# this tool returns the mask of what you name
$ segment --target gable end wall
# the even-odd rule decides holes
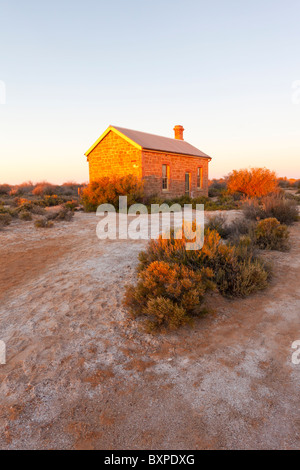
[[[115,176],[120,177],[132,174],[139,178],[142,178],[141,156],[142,152],[138,149],[112,131],[110,131],[104,138],[92,151],[88,156],[90,182],[95,181],[102,177],[110,177]]]

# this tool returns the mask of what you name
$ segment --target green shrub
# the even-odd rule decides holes
[[[76,200],[72,200],[68,201],[64,203],[64,207],[65,207],[70,210],[72,211],[79,207],[79,202]]]
[[[11,190],[11,186],[7,184],[1,184],[0,187],[0,195],[7,195],[9,194]]]
[[[217,201],[214,201],[209,198],[204,196],[200,196],[196,198],[191,198],[188,194],[183,196],[169,199],[164,199],[158,196],[152,196],[144,199],[144,203],[150,208],[151,204],[160,204],[160,205],[164,203],[170,206],[175,204],[179,204],[182,208],[186,204],[192,205],[192,208],[195,210],[197,205],[203,204],[206,211],[231,210],[239,208],[239,204],[235,201],[233,196],[224,196],[220,197]]]
[[[55,194],[51,194],[53,195],[45,195],[41,201],[41,204],[45,207],[52,207],[60,205],[64,203],[65,202],[63,198]]]
[[[298,209],[296,201],[287,198],[281,195],[272,195],[259,199],[249,200],[244,204],[243,209],[245,217],[254,220],[260,220],[268,218],[275,218],[281,223],[289,225],[298,220],[299,220],[299,216]]]
[[[204,246],[199,255],[199,260],[201,264],[211,268],[214,274],[214,280],[220,293],[227,297],[244,297],[254,292],[265,288],[270,274],[264,262],[257,256],[253,250],[253,244],[249,237],[242,237],[236,245],[226,244],[221,241],[214,231],[207,231],[206,238]]]
[[[279,221],[275,218],[270,218],[262,220],[258,223],[255,232],[256,240],[256,244],[262,249],[274,250],[285,251],[289,249],[289,233],[286,225],[281,225]]]
[[[217,197],[221,195],[227,188],[227,182],[224,180],[212,180],[209,186],[209,197]]]
[[[259,200],[257,199],[253,199],[245,201],[242,207],[245,219],[256,220],[260,220],[265,217],[264,216],[264,212]]]
[[[52,221],[48,220],[46,219],[48,218],[42,217],[44,218],[37,219],[34,224],[36,228],[49,228],[53,227],[54,223]]]
[[[170,264],[162,261],[155,261],[142,271],[140,271],[138,282],[136,287],[130,286],[127,290],[125,298],[125,304],[129,309],[133,317],[146,317],[148,330],[155,330],[161,328],[169,328],[173,329],[192,321],[194,317],[199,316],[203,310],[202,305],[205,293],[215,287],[211,281],[212,274],[211,270],[204,268],[196,272],[185,266],[181,266],[175,263]]]
[[[117,210],[119,203],[119,196],[127,196],[128,200],[127,201],[129,206],[135,203],[141,203],[143,200],[143,184],[134,175],[123,176],[125,177],[114,178],[104,177],[94,182],[90,183],[87,187],[82,190],[81,197],[81,201],[84,207],[87,212],[92,212],[96,211],[98,206],[102,204],[112,204]]]
[[[47,220],[60,221],[71,221],[74,216],[74,212],[65,207],[62,207],[61,209],[48,211],[46,214],[46,218]]]
[[[12,218],[17,218],[18,216],[18,210],[16,209],[7,208],[3,206],[0,206],[0,214],[7,214]]]
[[[137,271],[141,272],[154,261],[162,261],[170,264],[177,263],[197,272],[203,268],[209,268],[213,271],[213,276],[212,280],[216,282],[219,292],[223,295],[229,297],[242,297],[266,287],[269,276],[269,270],[263,261],[258,257],[253,248],[252,240],[248,237],[242,237],[237,244],[224,243],[218,233],[214,230],[206,229],[204,247],[200,250],[186,250],[186,241],[183,239],[175,239],[173,233],[170,239],[164,241],[161,236],[158,240],[151,240],[146,251],[140,253],[139,257],[140,263]],[[249,273],[255,273],[256,275],[249,278]],[[251,278],[251,284],[248,283]]]
[[[55,218],[55,220],[60,221],[64,220],[65,221],[71,221],[74,216],[74,212],[70,210],[66,207],[62,207],[64,208],[60,209]]]
[[[240,217],[235,219],[232,222],[226,226],[227,237],[233,244],[237,244],[239,241],[241,237],[246,236],[250,238],[252,240],[254,240],[254,233],[255,227],[256,225],[254,221],[247,219],[244,217]]]
[[[265,218],[276,218],[280,223],[289,225],[298,220],[299,220],[299,216],[297,204],[295,201],[286,198],[281,196],[269,196],[262,199],[262,204],[265,215],[264,219]]]
[[[215,230],[220,236],[222,238],[226,239],[228,236],[228,228],[226,224],[226,218],[222,215],[215,215],[217,216],[210,217],[208,221],[205,225],[206,229]]]
[[[9,225],[11,223],[12,219],[11,215],[8,213],[0,213],[0,228],[2,228]]]
[[[26,210],[23,210],[19,212],[19,219],[25,221],[30,221],[32,220],[32,216],[31,212],[30,212]]]

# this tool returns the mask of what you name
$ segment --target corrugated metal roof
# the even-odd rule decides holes
[[[169,138],[147,133],[128,129],[115,126],[111,126],[123,134],[146,150],[160,151],[172,153],[181,154],[200,157],[207,158],[211,158],[206,154],[201,151],[187,142],[172,138]]]

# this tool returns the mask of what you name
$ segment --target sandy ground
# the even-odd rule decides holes
[[[215,311],[195,323],[194,330],[187,327],[168,335],[151,336],[140,332],[137,324],[128,320],[122,305],[125,284],[135,279],[134,272],[139,251],[146,245],[146,241],[98,241],[95,231],[97,220],[94,215],[78,213],[72,223],[61,222],[52,229],[35,229],[31,222],[16,222],[0,233],[0,339],[7,343],[7,364],[0,367],[0,449],[286,449],[300,448],[299,366],[291,364],[292,343],[300,338],[300,224],[293,226],[291,232],[293,247],[290,253],[273,252],[266,255],[274,262],[274,279],[267,290],[243,300],[227,300],[215,294],[207,301]]]

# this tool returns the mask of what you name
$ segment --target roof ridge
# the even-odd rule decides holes
[[[148,135],[157,137],[167,139],[169,139],[173,141],[177,141],[180,139],[176,139],[173,137],[168,137],[157,134],[150,133],[148,132],[135,130],[133,129],[125,128],[118,126],[111,125],[109,126],[117,129],[121,129],[129,131],[136,132],[143,134],[147,134]],[[189,143],[188,142],[184,140],[181,141]]]

